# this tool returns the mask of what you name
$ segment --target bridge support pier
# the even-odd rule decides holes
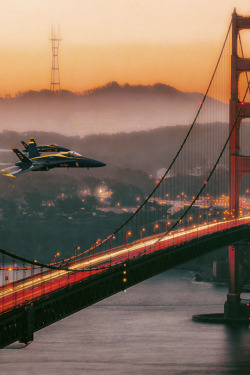
[[[33,304],[29,304],[29,302],[27,302],[24,307],[24,311],[21,328],[20,336],[19,341],[20,343],[24,343],[25,345],[32,341],[33,341],[34,331],[34,317]]]
[[[228,252],[229,262],[229,291],[227,295],[227,300],[224,306],[224,312],[225,318],[234,319],[240,316],[241,304],[240,305],[241,297],[240,299],[239,276],[239,253],[240,249],[236,246],[229,246]]]
[[[207,323],[215,323],[243,325],[249,325],[250,319],[250,301],[242,300],[241,295],[242,292],[250,292],[250,290],[245,288],[244,287],[250,278],[250,270],[249,263],[245,262],[249,257],[245,251],[249,250],[250,242],[241,243],[241,242],[233,246],[229,246],[229,291],[227,295],[227,299],[224,305],[224,313],[195,315],[192,320]]]
[[[229,246],[229,291],[227,295],[227,300],[224,306],[224,315],[225,319],[237,320],[246,319],[250,319],[249,303],[245,303],[241,301],[240,294],[249,290],[244,289],[245,284],[249,281],[250,275],[249,264],[244,261],[250,256],[246,256],[245,252],[249,249],[249,242],[245,243],[239,243],[233,246]]]
[[[242,315],[242,306],[240,302],[241,301],[240,296],[239,294],[228,294],[227,296],[227,300],[224,305],[224,318],[228,320],[228,319],[233,320],[238,320]]]

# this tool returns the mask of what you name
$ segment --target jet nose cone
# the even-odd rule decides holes
[[[89,168],[93,168],[106,166],[106,164],[100,161],[93,159],[87,159],[85,158],[83,162],[83,166]]]
[[[101,167],[106,166],[106,164],[100,161],[94,160],[93,163],[93,167]]]

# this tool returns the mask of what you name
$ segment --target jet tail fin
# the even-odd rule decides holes
[[[28,149],[28,146],[26,142],[22,141],[21,142],[26,150]]]
[[[20,151],[16,148],[12,148],[13,151],[23,163],[32,164],[31,160],[28,158]]]
[[[31,138],[29,143],[28,146],[29,158],[32,158],[40,156],[40,154],[37,148],[36,142],[35,142],[33,138]]]
[[[37,146],[36,142],[35,142],[34,138],[30,138],[30,140],[29,144],[32,143],[36,146]]]

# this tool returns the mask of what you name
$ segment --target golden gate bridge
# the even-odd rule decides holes
[[[246,258],[250,237],[250,205],[244,202],[245,186],[248,182],[246,174],[250,173],[250,152],[247,140],[250,127],[250,93],[248,75],[250,68],[250,59],[245,57],[241,35],[242,30],[250,30],[250,17],[240,16],[234,11],[220,54],[206,92],[201,102],[194,120],[168,168],[159,180],[151,193],[129,218],[104,239],[95,240],[90,248],[80,253],[76,248],[73,256],[62,261],[46,264],[19,256],[7,250],[0,249],[2,281],[0,289],[0,348],[18,340],[25,344],[32,340],[35,332],[98,301],[169,269],[211,251],[228,245],[229,253],[229,289],[223,313],[215,315],[205,314],[194,319],[208,321],[232,323],[238,322],[249,323],[250,315],[249,304],[242,301],[241,296],[250,274]],[[180,208],[177,212],[171,213],[177,198]],[[150,156],[149,150],[145,150],[145,158]],[[212,128],[214,132],[207,132]]]

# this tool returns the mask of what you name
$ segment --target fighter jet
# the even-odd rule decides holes
[[[29,153],[29,157],[33,157],[36,155],[32,155],[32,150],[35,148],[32,146],[36,146],[35,147],[39,153],[46,152],[59,152],[70,151],[69,149],[64,147],[53,144],[51,144],[43,146],[38,146],[35,141],[34,138],[30,138],[29,144],[25,143],[27,142],[21,141],[21,142],[25,148],[26,149],[22,151],[25,153]]]
[[[37,150],[38,156],[33,157],[29,158],[16,148],[12,148],[13,152],[17,155],[20,160],[14,166],[6,168],[1,170],[1,172],[7,172],[2,174],[11,177],[15,177],[20,174],[32,171],[47,171],[53,168],[63,168],[61,167],[73,168],[77,167],[82,168],[88,168],[101,167],[106,165],[105,163],[92,159],[84,157],[76,152],[72,151],[63,152],[59,153],[48,154],[41,157]]]

